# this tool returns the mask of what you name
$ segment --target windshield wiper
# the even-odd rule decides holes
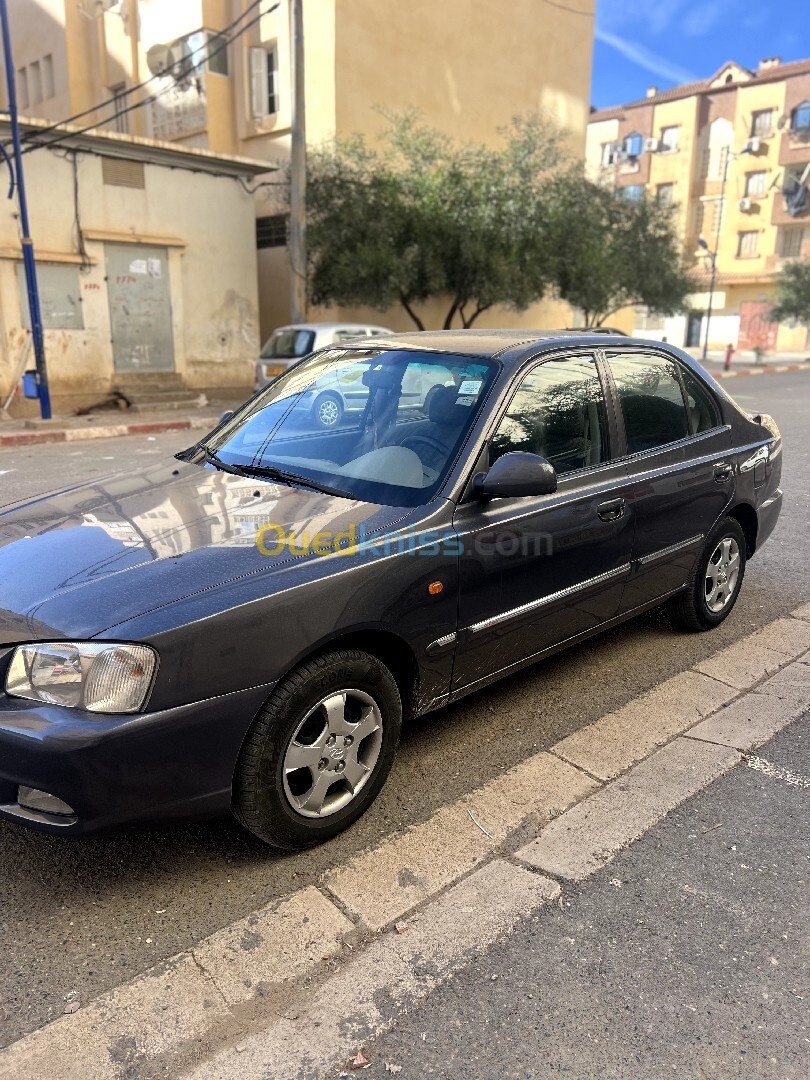
[[[225,472],[244,477],[255,477],[284,483],[290,485],[296,485],[354,501],[358,501],[356,497],[343,489],[327,485],[295,473],[285,471],[272,466],[238,465],[225,462],[215,453],[206,447],[201,447],[206,462]]]
[[[292,485],[296,485],[354,501],[358,501],[357,497],[343,489],[319,482],[296,473],[285,471],[273,466],[264,466],[244,465],[237,468],[243,470],[243,474],[280,482]]]

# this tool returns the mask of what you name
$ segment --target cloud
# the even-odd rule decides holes
[[[614,49],[634,64],[676,84],[691,82],[696,80],[695,74],[660,56],[640,44],[618,36],[597,27],[595,33],[596,39]]]
[[[597,0],[597,25],[610,31],[626,25],[644,26],[645,30],[654,35],[659,35],[668,30],[675,19],[680,16],[687,0]]]
[[[683,31],[687,36],[696,37],[704,36],[715,26],[725,9],[726,5],[723,0],[715,0],[715,2],[706,2],[691,10],[685,17],[683,21]]]

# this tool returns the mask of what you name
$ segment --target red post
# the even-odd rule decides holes
[[[728,371],[731,368],[732,358],[734,352],[734,348],[732,344],[728,344],[725,355],[724,370]]]

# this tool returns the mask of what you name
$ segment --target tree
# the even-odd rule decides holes
[[[380,151],[369,148],[360,136],[310,154],[308,178],[308,234],[310,294],[313,304],[365,305],[382,310],[399,302],[419,329],[425,328],[415,306],[432,298],[447,297],[448,305],[442,326],[448,330],[455,320],[470,328],[482,313],[497,303],[522,311],[543,296],[550,284],[549,176],[566,161],[562,145],[564,132],[539,116],[516,118],[504,133],[500,148],[453,144],[444,136],[424,126],[413,115],[388,117],[390,125]]]
[[[771,312],[772,320],[781,321],[793,320],[810,326],[810,259],[786,264],[782,270],[777,283],[777,302]]]
[[[586,327],[600,326],[612,314],[625,307],[643,305],[660,314],[673,314],[684,309],[687,296],[694,288],[675,229],[671,209],[659,205],[645,194],[638,201],[625,198],[620,189],[612,190],[593,183],[580,173],[571,171],[555,178],[552,184],[553,193],[551,249],[553,253],[552,276],[558,296],[582,312]]]

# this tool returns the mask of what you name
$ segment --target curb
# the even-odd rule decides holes
[[[765,366],[757,368],[744,369],[735,371],[722,371],[715,373],[710,372],[715,379],[719,380],[745,376],[751,376],[790,373],[800,371],[810,371],[810,363],[805,363],[801,364],[796,364],[772,366]]]
[[[519,919],[560,899],[564,884],[586,880],[688,798],[745,760],[746,755],[810,709],[810,602],[663,683],[436,812],[425,821],[390,837],[325,874],[318,888],[310,886],[258,910],[136,978],[16,1042],[0,1054],[0,1077],[59,1075],[60,1080],[116,1080],[125,1075],[191,1075],[197,1080],[237,1080],[249,1075],[318,1075],[342,1056],[389,1026],[394,1016],[426,996],[515,926]]]
[[[130,435],[146,435],[158,433],[194,429],[211,429],[218,421],[218,417],[205,416],[185,419],[110,425],[104,427],[68,428],[39,431],[22,431],[10,433],[0,433],[0,448],[5,447],[24,446],[48,443],[59,443],[118,437]]]

